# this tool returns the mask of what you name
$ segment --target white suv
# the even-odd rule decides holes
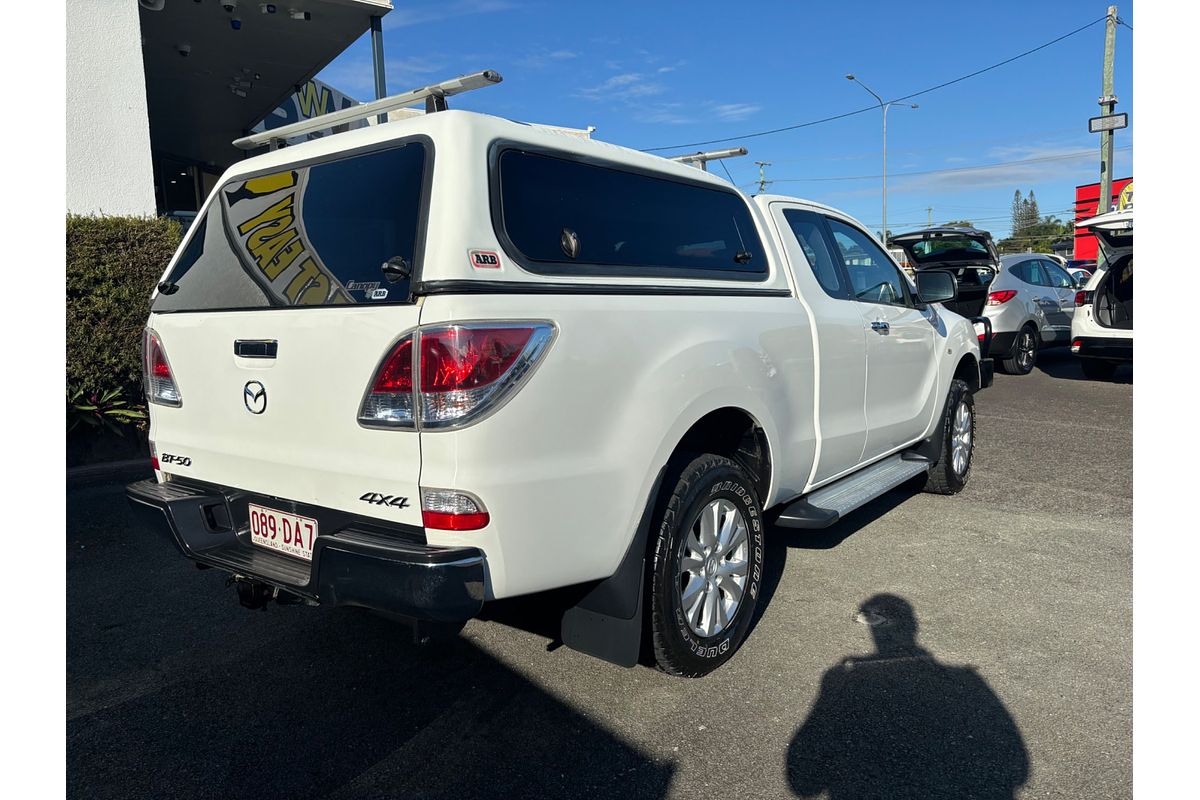
[[[1119,364],[1133,362],[1133,208],[1123,210],[1111,212],[1076,223],[1078,227],[1088,229],[1096,236],[1100,253],[1099,265],[1083,289],[1076,293],[1076,307],[1071,326],[1071,351],[1079,356],[1085,376],[1093,379],[1110,380]]]
[[[581,600],[564,614],[561,638],[572,647],[626,666],[639,661],[645,625],[656,665],[675,674],[701,676],[730,658],[746,634],[761,589],[766,524],[821,528],[890,488],[915,478],[932,491],[955,493],[968,481],[974,444],[974,392],[991,381],[971,323],[935,304],[955,297],[949,273],[918,275],[918,293],[862,225],[829,207],[777,195],[748,198],[715,176],[668,160],[534,126],[461,111],[440,112],[327,137],[247,159],[229,170],[209,198],[153,295],[144,351],[156,478],[128,487],[134,506],[150,512],[189,558],[232,573],[244,605],[281,601],[364,606],[419,620],[462,624],[491,600],[579,584]]]

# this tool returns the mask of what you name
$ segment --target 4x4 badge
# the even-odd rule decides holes
[[[253,414],[260,415],[266,410],[267,404],[267,399],[265,388],[261,382],[257,381],[250,381],[245,384],[243,396],[245,406],[248,411]]]
[[[382,505],[401,509],[409,507],[408,497],[390,495],[386,495],[379,493],[369,492],[364,494],[358,499],[376,505]]]

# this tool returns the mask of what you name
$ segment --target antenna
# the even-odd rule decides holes
[[[714,151],[699,152],[692,154],[669,157],[669,160],[696,166],[703,171],[707,171],[707,161],[743,156],[749,153],[745,147],[734,148]]]
[[[427,113],[446,110],[446,97],[502,82],[502,75],[492,70],[485,70],[429,86],[325,114],[295,123],[234,140],[233,145],[238,148],[248,150],[265,145],[275,146],[291,137],[322,130],[387,112],[422,101],[427,101]]]
[[[765,193],[765,186],[774,182],[765,179],[765,167],[771,166],[771,162],[757,161],[755,163],[759,168],[760,177],[758,181],[760,194]]]

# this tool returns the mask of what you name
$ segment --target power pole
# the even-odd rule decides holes
[[[932,227],[932,206],[926,207],[927,215],[927,227]]]
[[[760,176],[758,181],[759,187],[759,194],[765,193],[765,186],[773,182],[765,179],[765,167],[771,166],[771,162],[756,161],[755,163],[759,168]]]
[[[1113,79],[1115,40],[1117,21],[1117,6],[1108,6],[1106,25],[1102,88],[1102,95],[1099,100],[1103,116],[1111,115],[1118,100],[1113,94]],[[1110,209],[1112,201],[1112,166],[1114,145],[1113,144],[1113,130],[1102,130],[1101,135],[1101,172],[1100,191],[1097,214],[1107,213]]]

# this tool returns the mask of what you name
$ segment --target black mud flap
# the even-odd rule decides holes
[[[638,664],[641,652],[644,614],[643,609],[647,543],[651,521],[666,467],[664,466],[657,476],[634,536],[619,566],[612,576],[599,582],[579,602],[564,613],[561,625],[562,643],[575,650],[624,667],[632,667]]]

